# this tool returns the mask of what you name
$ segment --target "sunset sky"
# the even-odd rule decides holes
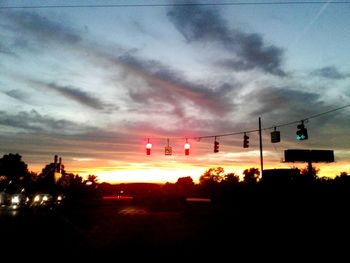
[[[260,116],[262,125],[264,168],[306,167],[306,163],[284,163],[284,149],[334,149],[335,162],[326,164],[317,163],[321,176],[335,176],[344,171],[350,173],[350,106],[305,121],[309,136],[308,140],[296,141],[297,121],[350,104],[350,3],[326,1],[322,3],[274,4],[264,1],[184,1],[61,1],[0,1],[0,155],[18,152],[31,171],[39,172],[47,164],[53,162],[54,155],[61,157],[66,171],[83,175],[96,174],[101,182],[175,182],[180,177],[191,176],[195,182],[208,168],[220,166],[227,172],[234,172],[241,176],[243,169],[260,166],[258,122]],[[281,133],[281,143],[270,143],[270,127],[293,123],[277,128]],[[233,134],[219,137],[220,149],[218,153],[213,153],[214,135]],[[249,133],[249,148],[243,148],[243,135],[244,131],[254,131]],[[186,137],[191,145],[190,155],[183,154]],[[148,140],[153,144],[151,155],[147,156],[145,146]],[[169,143],[174,153],[166,157],[164,149]],[[56,7],[43,8],[48,5]]]

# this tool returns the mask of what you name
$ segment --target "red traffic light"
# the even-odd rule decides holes
[[[146,154],[148,155],[152,154],[151,153],[152,144],[148,142],[146,145]]]
[[[185,143],[184,146],[185,151],[185,155],[189,155],[190,144],[189,143]]]

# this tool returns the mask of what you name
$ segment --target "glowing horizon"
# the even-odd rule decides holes
[[[103,182],[112,184],[127,183],[156,183],[160,184],[169,183],[175,183],[180,178],[190,176],[195,183],[199,183],[199,177],[210,168],[220,167],[224,168],[225,174],[234,173],[239,176],[241,181],[243,180],[243,171],[252,167],[260,169],[260,165],[226,166],[228,165],[203,165],[202,167],[187,165],[183,165],[179,164],[172,166],[163,167],[149,164],[141,164],[135,165],[125,164],[125,166],[114,167],[112,166],[108,167],[96,165],[96,168],[85,168],[82,166],[71,169],[66,167],[66,172],[80,175],[81,176],[86,179],[88,175],[96,175],[99,183]],[[319,168],[318,177],[323,177],[334,178],[342,172],[346,172],[350,170],[350,164],[346,162],[336,163],[312,163],[313,167]],[[299,163],[288,163],[270,164],[264,163],[264,169],[284,169],[297,168],[302,169],[307,167],[307,163],[297,162]],[[41,169],[34,169],[33,171],[40,173]]]

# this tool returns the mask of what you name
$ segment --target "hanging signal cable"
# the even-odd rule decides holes
[[[311,119],[331,113],[345,108],[350,107],[350,104],[337,108],[324,112],[318,114],[312,115],[306,118],[304,118],[300,120],[290,122],[278,125],[274,125],[266,128],[261,129],[263,130],[269,130],[281,127],[288,126],[293,124],[300,123],[300,121],[307,121]],[[259,130],[260,129],[256,129],[254,130],[242,131],[238,132],[225,134],[210,136],[196,137],[199,138],[204,138],[219,137],[235,135],[240,134],[255,132],[258,132]]]
[[[267,130],[275,129],[281,127],[287,126],[310,120],[311,119],[319,117],[333,112],[338,111],[345,108],[350,107],[350,104],[349,104],[331,110],[316,114],[305,118],[290,122],[277,125],[270,126],[266,128],[261,129],[262,131]],[[230,136],[242,134],[246,134],[250,133],[257,132],[260,130],[258,129],[254,129],[252,130],[240,131],[236,132],[220,134],[212,135],[189,137],[184,138],[182,137],[174,137],[171,139],[177,139],[181,140],[186,139],[190,139],[199,141],[202,139],[212,138],[216,138]],[[152,138],[155,139],[165,139],[163,138]]]

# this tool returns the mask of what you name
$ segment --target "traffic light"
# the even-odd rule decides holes
[[[148,140],[148,143],[146,145],[146,154],[149,155],[151,154],[151,151],[152,145]]]
[[[298,125],[297,128],[298,129],[296,133],[297,136],[296,137],[297,140],[304,140],[308,139],[308,135],[307,130],[304,125],[303,121],[302,120],[301,124]]]
[[[244,133],[244,137],[243,140],[244,138],[243,143],[243,148],[248,148],[249,146],[249,136],[248,136],[245,134]]]
[[[189,155],[190,144],[187,142],[184,144],[185,154],[185,155]]]
[[[219,152],[219,142],[215,140],[214,143],[214,151],[215,153]]]

